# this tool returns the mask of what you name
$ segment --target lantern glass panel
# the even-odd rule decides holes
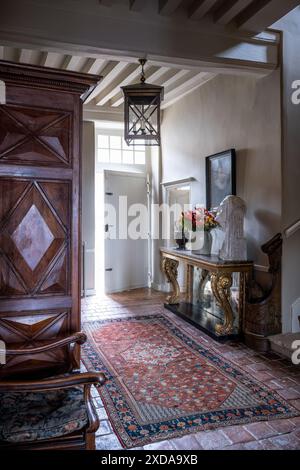
[[[135,86],[128,87],[128,90],[125,86],[123,89],[125,99],[124,106],[125,135],[124,136],[128,145],[147,145],[160,145],[160,106],[162,95],[162,88],[143,83]],[[140,142],[144,140],[143,144]]]
[[[135,144],[139,144],[139,139],[148,139],[152,140],[152,136],[155,141],[158,133],[159,124],[158,119],[159,119],[158,108],[157,104],[151,105],[129,103],[129,107],[128,138],[132,137],[135,141]],[[149,144],[147,141],[145,145]]]

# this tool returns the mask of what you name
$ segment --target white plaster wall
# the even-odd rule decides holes
[[[282,223],[283,231],[300,218],[300,156],[299,152],[300,146],[300,105],[293,104],[291,99],[292,93],[292,84],[294,80],[300,80],[300,7],[298,7],[273,26],[275,28],[283,31],[282,88],[283,136],[283,151],[282,174],[283,187],[282,200],[283,204]],[[283,252],[283,326],[284,332],[288,332],[292,331],[292,306],[296,300],[300,298],[300,230],[288,239],[284,239]]]
[[[166,110],[163,117],[162,130],[162,181],[170,181],[194,176],[197,181],[193,185],[192,194],[193,204],[200,203],[205,204],[205,156],[231,148],[235,148],[237,152],[237,192],[247,203],[246,230],[248,242],[248,256],[260,265],[266,265],[267,261],[259,246],[281,230],[281,130],[280,107],[280,70],[260,80],[248,77],[224,76],[220,75]]]

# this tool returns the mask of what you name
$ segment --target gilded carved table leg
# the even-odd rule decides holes
[[[175,305],[179,304],[180,300],[180,288],[177,280],[178,272],[178,268],[179,262],[170,258],[166,257],[162,257],[162,270],[163,272],[166,276],[168,281],[172,286],[173,292],[167,297],[166,302],[170,305]]]
[[[232,273],[212,273],[211,278],[211,284],[213,293],[219,306],[223,309],[224,313],[224,324],[217,324],[215,328],[217,334],[222,335],[228,335],[233,333],[233,328],[234,316],[232,308],[230,302],[230,289],[232,285]]]

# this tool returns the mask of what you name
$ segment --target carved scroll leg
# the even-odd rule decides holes
[[[217,324],[215,328],[216,333],[220,335],[225,335],[232,334],[233,330],[234,314],[230,302],[230,289],[232,285],[232,273],[212,273],[211,278],[211,282],[212,290],[218,304],[224,312],[224,324]]]
[[[217,283],[218,285],[218,274],[216,273],[212,273],[211,276],[211,286],[212,292],[215,298],[216,302],[219,307],[221,307],[221,301],[219,297],[218,288]]]
[[[179,262],[170,258],[164,257],[162,259],[162,270],[163,272],[166,276],[168,281],[172,286],[173,292],[167,297],[166,302],[170,305],[175,305],[179,304],[180,298],[180,288],[177,280],[178,272],[178,268]]]

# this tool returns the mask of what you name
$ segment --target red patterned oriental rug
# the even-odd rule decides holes
[[[89,340],[83,347],[83,361],[87,368],[106,373],[108,380],[106,385],[99,390],[111,423],[120,441],[126,449],[213,428],[257,421],[292,417],[300,414],[274,392],[249,376],[216,353],[206,348],[195,339],[190,337],[180,328],[161,315],[112,319],[85,323],[84,328]]]

